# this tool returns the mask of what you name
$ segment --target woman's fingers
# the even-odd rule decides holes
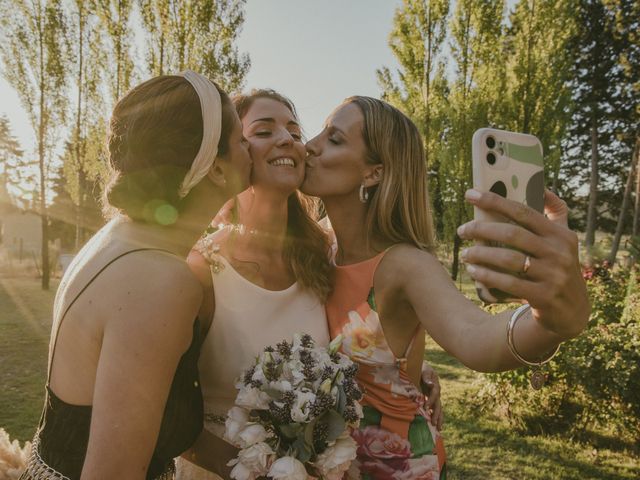
[[[525,299],[535,308],[544,298],[540,287],[545,284],[532,281],[525,277],[516,276],[512,274],[499,272],[483,266],[474,264],[467,264],[466,269],[472,279],[480,282],[488,288],[496,288],[510,294],[515,298],[520,298]]]
[[[566,203],[551,191],[545,188],[544,209],[545,214],[550,221],[558,225],[568,228],[568,208]]]
[[[472,221],[460,226],[457,231],[458,235],[463,239],[470,240],[475,240],[503,244],[536,256],[543,256],[546,252],[546,245],[539,236],[517,225],[499,222]]]
[[[466,192],[465,197],[469,202],[475,206],[491,213],[500,215],[518,224],[535,233],[542,234],[549,230],[549,221],[545,218],[543,214],[522,203],[509,200],[491,192],[481,192],[475,189],[471,189]]]
[[[478,245],[464,249],[461,253],[461,258],[465,263],[481,265],[500,270],[504,270],[526,276],[531,279],[540,277],[540,273],[542,273],[541,262],[537,259],[519,251],[505,248],[482,246]]]

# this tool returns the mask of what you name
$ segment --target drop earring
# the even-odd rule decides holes
[[[367,203],[369,196],[369,194],[363,182],[360,187],[359,194],[360,201],[363,203]]]

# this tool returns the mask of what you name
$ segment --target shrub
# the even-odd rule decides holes
[[[483,406],[496,408],[514,426],[527,432],[563,432],[573,435],[602,430],[627,437],[640,438],[640,344],[640,273],[638,269],[612,269],[606,262],[584,269],[583,274],[587,284],[592,305],[592,312],[587,329],[582,335],[563,345],[557,356],[545,366],[548,379],[542,390],[536,391],[530,387],[528,379],[530,372],[525,368],[510,372],[483,375],[481,388],[477,399]]]

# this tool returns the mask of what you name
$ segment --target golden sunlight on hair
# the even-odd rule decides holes
[[[367,148],[367,162],[373,164],[383,164],[383,173],[381,183],[372,191],[367,220],[368,228],[372,234],[389,240],[394,243],[403,242],[410,243],[421,249],[430,251],[434,248],[435,238],[427,182],[427,171],[423,145],[419,132],[411,120],[396,108],[380,100],[369,97],[356,96],[345,99],[344,104],[353,103],[359,107],[364,117],[363,137]]]

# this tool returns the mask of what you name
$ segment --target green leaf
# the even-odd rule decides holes
[[[347,396],[342,385],[338,385],[337,388],[338,391],[336,403],[336,408],[337,412],[341,415],[343,416],[346,405]]]
[[[322,421],[326,422],[328,426],[328,432],[327,441],[329,442],[333,441],[339,437],[345,431],[346,427],[346,423],[342,416],[338,412],[334,410],[330,410],[322,417]]]
[[[298,437],[293,444],[293,448],[296,452],[296,458],[303,463],[304,463],[310,460],[312,456],[312,451],[306,443],[302,437]]]
[[[304,426],[300,424],[296,423],[291,423],[289,424],[285,424],[278,427],[281,433],[286,437],[290,439],[297,438],[303,430]]]

